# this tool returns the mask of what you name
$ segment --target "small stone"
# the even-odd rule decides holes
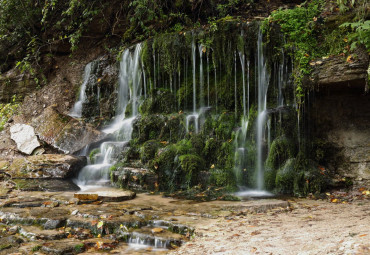
[[[79,210],[75,209],[77,210],[75,210],[70,214],[74,216],[78,214]]]

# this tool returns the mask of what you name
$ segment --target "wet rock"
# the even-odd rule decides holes
[[[33,241],[38,239],[39,240],[57,240],[65,238],[67,236],[65,232],[64,231],[50,230],[44,230],[38,227],[34,226],[24,226],[20,229],[19,233],[23,236]]]
[[[53,108],[53,106],[50,106],[43,111],[41,115],[32,121],[32,125],[40,139],[44,141],[51,146],[64,152],[72,154],[82,149],[88,144],[99,141],[104,138],[105,134],[95,129],[90,124],[85,124],[67,115],[63,115]]]
[[[11,176],[13,178],[67,178],[75,176],[82,167],[86,165],[86,157],[78,157],[69,155],[53,154],[45,154],[43,155],[30,156],[26,158],[16,158],[9,167],[7,171]]]
[[[13,68],[4,74],[0,76],[0,102],[5,103],[11,102],[13,96],[15,95],[23,97],[36,89],[36,83],[31,75],[22,73],[22,75],[18,69],[19,68]]]
[[[65,220],[63,219],[49,219],[44,223],[46,224],[43,224],[44,229],[49,230],[58,228],[63,226],[65,222]]]
[[[30,155],[36,148],[40,146],[40,144],[34,131],[34,128],[31,126],[23,124],[16,124],[10,127],[11,139],[15,141],[17,145],[18,150],[19,150],[24,153]]]
[[[158,182],[158,178],[156,174],[149,170],[144,168],[123,167],[119,167],[114,171],[112,173],[112,182],[119,187],[136,190],[155,190]]]
[[[56,255],[69,254],[79,253],[85,250],[84,245],[81,241],[73,239],[67,239],[65,240],[60,240],[49,242],[44,242],[41,249],[42,251],[47,253]]]
[[[92,238],[94,239],[90,239],[83,241],[84,245],[90,248],[94,248],[100,250],[109,250],[113,249],[118,245],[118,241],[109,239],[97,238]]]
[[[124,190],[108,190],[106,191],[102,190],[104,191],[86,192],[81,192],[74,194],[75,198],[77,198],[81,200],[99,200],[107,202],[120,202],[122,201],[134,199],[136,195],[136,193],[132,191]]]
[[[369,64],[369,59],[368,55],[365,50],[358,48],[356,54],[357,58],[346,58],[342,56],[336,56],[316,61],[311,63],[315,68],[312,74],[313,79],[310,81],[317,85],[324,88],[327,87],[331,87],[331,89],[338,89],[341,87],[362,87],[364,90],[367,83],[368,76],[367,71]]]
[[[70,180],[52,179],[13,179],[12,182],[14,182],[16,186],[17,189],[24,191],[48,191],[52,192],[65,191],[76,191],[80,190],[80,188]]]

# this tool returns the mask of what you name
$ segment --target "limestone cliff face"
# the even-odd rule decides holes
[[[365,92],[368,88],[368,77],[369,57],[366,51],[357,51],[356,57],[347,59],[343,57],[338,56],[322,60],[315,61],[315,69],[313,73],[315,90],[310,111],[311,126],[314,137],[324,143],[326,159],[329,163],[328,166],[337,176],[336,181],[343,182],[346,177],[354,180],[357,185],[370,185],[370,95]]]

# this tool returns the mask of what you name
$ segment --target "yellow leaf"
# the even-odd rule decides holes
[[[210,168],[213,169],[215,166],[213,163]]]
[[[101,234],[97,234],[99,235],[96,237],[101,238]]]
[[[100,82],[101,80],[101,78],[98,78],[97,82]]]
[[[99,221],[98,225],[97,223],[97,228],[102,228],[104,224],[104,222],[103,221]]]
[[[370,195],[370,191],[368,190],[366,190],[361,193],[364,195]]]
[[[353,61],[353,57],[350,55],[349,55],[346,60],[348,63],[354,62]]]
[[[331,202],[334,203],[338,203],[340,201],[337,199],[331,199]]]
[[[343,39],[344,42],[348,42],[348,39],[346,38]]]

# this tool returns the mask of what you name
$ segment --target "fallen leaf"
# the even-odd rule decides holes
[[[103,227],[104,223],[103,221],[99,221],[98,225],[97,223],[97,228],[99,228],[99,229]]]
[[[261,232],[259,231],[254,231],[250,234],[253,236],[261,234]]]
[[[359,235],[359,237],[364,237],[368,235],[366,234],[361,234],[363,235]]]

